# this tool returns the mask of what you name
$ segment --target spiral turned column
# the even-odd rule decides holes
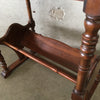
[[[83,98],[85,98],[85,93],[86,85],[88,78],[87,76],[89,71],[90,65],[90,63],[93,56],[94,58],[94,53],[96,49],[96,45],[98,41],[99,36],[98,35],[98,31],[100,28],[100,17],[96,17],[86,16],[85,23],[84,21],[85,27],[85,33],[82,34],[82,43],[80,48],[81,58],[79,67],[78,72],[77,83],[75,88],[74,91],[73,96],[72,94],[72,99],[75,100],[87,100]],[[75,98],[77,99],[74,99]]]
[[[2,75],[5,76],[6,73],[7,75],[8,70],[7,65],[5,61],[3,56],[2,55],[0,50],[0,65],[3,69]]]

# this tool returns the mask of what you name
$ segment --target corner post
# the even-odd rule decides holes
[[[0,65],[3,69],[2,74],[1,72],[2,76],[5,76],[9,71],[7,67],[7,65],[5,61],[3,56],[2,55],[0,50]]]
[[[91,98],[98,85],[100,82],[100,69],[99,72],[97,76],[91,89],[89,94],[89,98]]]
[[[33,20],[31,7],[30,0],[26,0],[27,9],[29,18],[29,22],[27,23],[29,23],[31,28],[33,29],[31,30],[35,32],[34,27],[35,29],[35,21]]]
[[[82,34],[82,43],[80,47],[80,51],[81,57],[80,63],[78,71],[77,83],[72,95],[72,100],[86,100],[85,98],[86,88],[86,84],[88,80],[88,74],[90,66],[91,60],[94,56],[94,53],[96,49],[96,45],[98,41],[98,36],[99,38],[98,34],[97,34],[100,28],[100,17],[94,17],[86,15],[86,18],[84,23],[85,27],[85,33]]]

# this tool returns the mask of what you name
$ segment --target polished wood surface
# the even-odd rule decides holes
[[[21,44],[42,55],[58,63],[68,67],[69,65],[69,68],[77,72],[77,67],[79,63],[80,53],[79,55],[79,50],[75,48],[73,48],[59,41],[46,37],[43,36],[39,34],[34,33],[30,31],[28,32],[29,34],[24,35],[24,38]],[[34,41],[29,41],[32,40]],[[71,58],[71,62],[70,60]]]
[[[34,31],[35,31],[34,27],[35,29],[35,21],[33,20],[31,8],[30,0],[26,0],[27,9],[28,13],[29,19],[28,23],[30,24],[30,28]]]
[[[100,0],[85,0],[84,3],[85,1],[84,6],[84,12],[88,14],[90,16],[100,16]]]
[[[84,11],[86,14],[86,18],[84,22],[85,30],[85,31],[82,35],[82,42],[80,48],[81,49],[75,48],[73,48],[57,40],[47,37],[46,37],[35,32],[34,27],[35,29],[35,21],[34,21],[32,16],[31,5],[30,0],[26,0],[27,8],[28,12],[29,20],[27,25],[23,26],[17,23],[12,24],[8,29],[5,35],[1,38],[0,39],[0,43],[1,45],[5,45],[9,47],[14,50],[17,55],[19,59],[9,66],[7,66],[6,62],[3,56],[0,51],[0,62],[2,69],[3,67],[2,76],[6,78],[10,75],[12,71],[29,58],[39,63],[57,73],[76,84],[74,90],[73,88],[72,96],[71,100],[90,100],[98,85],[100,81],[100,69],[99,65],[100,57],[99,55],[95,55],[96,47],[98,40],[99,37],[98,32],[100,28],[100,1],[98,0],[80,0],[78,1],[83,1],[84,5]],[[61,65],[62,66],[58,66],[55,64],[50,62],[50,61],[46,60],[48,59],[54,62]],[[27,51],[24,48],[26,47],[31,50],[31,52]],[[45,59],[37,55],[37,54],[41,55],[47,59]]]
[[[55,65],[45,60],[40,58],[40,57],[35,56],[37,55],[33,55],[28,52],[24,50],[22,50],[6,42],[3,42],[5,45],[17,51],[31,59],[45,66],[55,72],[61,75],[62,76],[63,76],[68,79],[75,83],[76,83],[76,76],[73,74]]]

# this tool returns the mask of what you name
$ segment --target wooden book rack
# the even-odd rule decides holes
[[[15,51],[19,58],[19,59],[12,64],[8,67],[0,51],[0,65],[1,63],[3,69],[2,74],[2,76],[6,78],[7,77],[11,74],[12,71],[26,60],[29,58],[41,64],[55,72],[63,76],[68,79],[74,83],[75,83],[75,88],[73,89],[72,96],[72,100],[90,100],[97,86],[100,81],[100,68],[98,65],[98,64],[100,60],[100,56],[94,55],[95,49],[96,51],[96,46],[98,39],[98,32],[100,28],[100,0],[95,0],[95,4],[93,1],[94,0],[80,0],[84,2],[84,12],[86,13],[85,26],[86,31],[82,35],[82,43],[80,47],[80,49],[74,48],[71,47],[61,42],[54,39],[49,38],[36,33],[34,29],[35,25],[35,23],[32,17],[30,2],[30,0],[26,0],[29,18],[29,21],[27,25],[23,26],[19,24],[16,23],[11,25],[5,35],[1,38],[0,39],[0,43],[1,45],[5,45],[9,47]],[[65,69],[57,66],[50,62],[36,55],[39,54],[59,64],[64,66],[66,68],[72,70],[70,71]],[[31,52],[26,51],[24,48],[25,47],[30,48]],[[73,71],[75,73],[70,73]]]

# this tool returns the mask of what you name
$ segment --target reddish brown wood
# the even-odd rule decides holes
[[[27,57],[41,64],[59,74],[66,78],[75,83],[76,86],[75,87],[72,94],[72,100],[90,100],[97,86],[100,81],[100,68],[98,65],[98,64],[100,60],[100,56],[93,55],[96,49],[96,45],[98,41],[98,32],[100,28],[100,1],[98,0],[82,0],[80,1],[84,1],[84,11],[86,14],[87,15],[85,21],[85,33],[82,34],[82,43],[80,49],[74,48],[71,47],[61,42],[51,38],[46,37],[36,33],[34,29],[35,25],[35,23],[32,17],[30,0],[26,0],[27,7],[29,18],[29,22],[27,25],[23,26],[19,24],[16,23],[11,25],[6,33],[0,40],[0,44],[3,44],[11,48],[15,51],[19,58],[16,62],[11,65],[12,66],[7,67],[7,65],[0,51],[0,61],[4,70],[2,73],[3,76],[6,77],[17,67],[27,59]],[[37,53],[61,65],[63,65],[63,67],[59,67],[53,64],[46,60],[35,55],[35,53]],[[22,48],[26,47],[30,49],[32,53],[28,53],[30,52],[26,51]],[[74,72],[76,74],[74,74],[72,73]],[[69,71],[67,69],[71,70]],[[72,72],[70,72],[70,71],[74,71]],[[31,27],[31,31],[30,29]],[[99,70],[99,74],[98,72]]]
[[[29,23],[32,30],[35,31],[35,28],[34,30],[35,26],[35,21],[33,20],[31,8],[30,0],[26,0],[27,9],[29,18]]]
[[[5,35],[0,39],[1,44],[3,40],[4,41],[7,41],[12,44],[20,48],[24,48],[23,47],[20,43],[21,39],[22,41],[23,36],[27,29],[27,27],[21,25],[16,23],[15,23],[11,25],[10,26],[7,31]]]
[[[97,63],[98,65],[94,67],[96,68],[94,70],[92,74],[92,75],[89,79],[87,87],[87,92],[85,96],[86,99],[89,100],[90,100],[94,92],[97,87],[98,83],[99,85],[100,79],[100,71],[99,70],[100,68],[98,62]],[[100,59],[99,60],[100,62]]]
[[[6,63],[3,56],[2,55],[0,50],[0,65],[4,70],[4,72],[8,72],[7,64]]]
[[[24,35],[24,37],[20,37],[20,40],[19,38],[18,42],[23,48],[24,46],[30,48],[31,50],[36,52],[46,57],[47,57],[52,60],[60,64],[61,64],[66,67],[76,72],[77,72],[79,63],[80,61],[80,54],[79,49],[75,48],[73,48],[63,43],[53,39],[45,37],[41,35],[35,33],[31,31],[28,30],[23,33],[20,33]],[[5,40],[9,43],[18,47],[16,44],[18,43],[13,44],[16,39],[17,36],[18,38],[19,34],[15,34],[15,36],[13,36],[11,35],[10,34],[12,34],[13,32],[10,33],[9,34],[10,35],[7,35],[6,34],[6,38],[8,38],[9,40],[7,40]],[[92,65],[92,64],[95,58],[93,58],[93,60],[91,62],[91,67]],[[9,39],[9,37],[10,36],[10,38],[11,39]],[[13,37],[13,41],[12,39]],[[12,31],[12,28],[11,29]]]
[[[22,59],[26,57],[20,53],[19,52],[14,50],[19,58],[20,59]]]
[[[91,98],[97,87],[100,82],[100,69],[99,72],[95,80],[94,81],[94,82],[91,87],[89,94],[89,100]]]
[[[11,44],[19,48],[23,48],[25,46],[36,52],[37,52],[51,59],[52,60],[65,66],[69,66],[68,68],[72,69],[73,71],[77,72],[77,67],[79,63],[80,57],[79,50],[75,48],[70,47],[65,44],[53,39],[45,37],[41,35],[40,35],[28,30],[25,26],[22,26],[18,24],[14,24],[10,26],[6,34],[3,38],[3,39],[0,40],[5,41],[6,41]],[[42,47],[41,45],[42,42]],[[71,59],[72,61],[69,60]],[[31,40],[33,41],[30,41]]]
[[[84,3],[84,12],[90,16],[100,16],[100,0],[85,0]]]
[[[84,34],[83,32],[82,39],[82,44],[80,50],[81,48],[81,57],[79,69],[77,78],[77,82],[76,87],[74,91],[75,94],[71,97],[73,98],[78,96],[80,99],[78,100],[84,100],[84,99],[88,100],[85,96],[86,92],[85,92],[87,87],[88,77],[88,72],[89,74],[91,60],[94,56],[95,49],[98,39],[98,33],[97,35],[99,28],[100,30],[100,24],[97,22],[99,21],[98,18],[89,16],[88,15],[85,21],[85,28],[86,30]],[[74,95],[77,94],[77,96]],[[94,77],[93,79],[95,79]]]
[[[83,90],[85,83],[86,80],[82,79],[83,78],[85,78],[86,79],[88,71],[89,71],[91,58],[94,56],[95,48],[96,44],[98,40],[98,36],[97,33],[99,29],[100,28],[96,25],[98,24],[94,22],[94,20],[89,19],[88,15],[85,21],[85,25],[86,31],[83,35],[82,39],[81,52],[81,59],[80,63],[79,72],[77,73],[81,74],[79,73],[82,73],[86,75],[83,75],[82,74],[79,76],[78,74],[79,78],[79,81],[80,81],[83,83],[78,82],[79,84],[77,84],[77,91],[78,89],[81,93],[81,90]],[[80,79],[85,80],[82,82]],[[79,83],[80,84],[82,85],[80,87]],[[82,77],[81,76],[82,75]]]
[[[70,73],[70,72],[64,70],[59,67],[57,67],[57,66],[52,64],[45,60],[35,56],[36,55],[31,55],[30,53],[26,52],[25,51],[15,47],[12,45],[6,42],[3,42],[4,44],[13,49],[17,51],[31,59],[45,66],[55,72],[61,75],[75,83],[76,83],[76,76],[75,75]]]
[[[80,57],[79,50],[75,48],[73,48],[63,43],[53,39],[45,37],[41,35],[34,33],[30,31],[28,33],[30,34],[26,34],[25,33],[24,38],[21,43],[23,45],[26,47],[27,47],[36,52],[46,57],[47,57],[52,60],[58,63],[68,67],[68,68],[73,70],[73,71],[77,72],[77,67],[79,63]],[[70,60],[71,58],[71,62]]]
[[[17,60],[9,66],[8,67],[8,71],[3,70],[2,73],[1,73],[4,78],[6,78],[10,75],[12,71],[20,65],[25,61],[27,60],[27,57],[24,57],[24,58],[20,60],[20,59]]]

